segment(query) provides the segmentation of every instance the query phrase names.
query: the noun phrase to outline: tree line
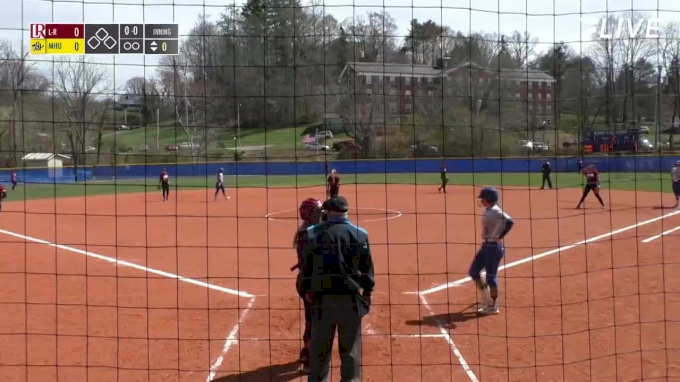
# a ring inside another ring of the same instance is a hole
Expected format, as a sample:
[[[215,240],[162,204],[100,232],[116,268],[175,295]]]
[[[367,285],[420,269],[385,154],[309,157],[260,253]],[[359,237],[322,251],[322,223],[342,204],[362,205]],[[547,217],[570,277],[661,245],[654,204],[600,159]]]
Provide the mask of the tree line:
[[[326,113],[342,113],[347,90],[338,81],[339,74],[349,61],[433,65],[443,57],[449,57],[453,65],[472,62],[492,70],[513,69],[530,69],[543,71],[555,77],[554,111],[557,129],[579,131],[599,123],[618,126],[656,119],[666,124],[674,123],[680,111],[680,24],[672,23],[662,26],[662,39],[645,39],[646,15],[638,12],[608,18],[608,25],[617,25],[620,17],[643,23],[634,37],[625,29],[617,38],[593,41],[582,53],[565,42],[552,43],[541,51],[538,38],[525,31],[515,31],[506,35],[481,32],[469,33],[429,20],[413,19],[405,37],[397,37],[398,27],[389,12],[370,12],[340,21],[318,2],[304,5],[298,0],[248,0],[244,7],[227,6],[216,21],[200,16],[187,36],[182,39],[179,56],[161,56],[156,70],[146,78],[133,77],[122,86],[114,85],[106,67],[89,59],[60,57],[52,71],[41,71],[17,42],[5,41],[0,44],[0,152],[8,165],[17,165],[21,151],[53,150],[52,146],[64,143],[77,161],[94,145],[98,158],[101,151],[115,151],[115,142],[107,143],[105,131],[122,123],[114,112],[117,94],[138,95],[142,100],[138,124],[145,126],[154,122],[157,113],[161,120],[172,120],[192,145],[192,156],[205,155],[221,129],[232,128],[238,123],[241,128],[274,128],[320,121]],[[372,134],[370,128],[357,128],[356,123],[349,133],[357,138]],[[494,130],[500,118],[485,118],[484,128]],[[574,117],[568,127],[559,125],[565,112]]]

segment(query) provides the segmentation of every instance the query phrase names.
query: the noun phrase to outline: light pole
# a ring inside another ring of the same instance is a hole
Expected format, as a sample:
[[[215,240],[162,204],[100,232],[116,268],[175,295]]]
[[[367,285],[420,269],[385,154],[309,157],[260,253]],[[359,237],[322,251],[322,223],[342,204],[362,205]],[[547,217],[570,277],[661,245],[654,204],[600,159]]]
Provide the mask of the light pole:
[[[237,110],[237,138],[236,142],[237,150],[238,152],[238,148],[240,145],[240,107],[243,105],[239,104],[238,103]]]

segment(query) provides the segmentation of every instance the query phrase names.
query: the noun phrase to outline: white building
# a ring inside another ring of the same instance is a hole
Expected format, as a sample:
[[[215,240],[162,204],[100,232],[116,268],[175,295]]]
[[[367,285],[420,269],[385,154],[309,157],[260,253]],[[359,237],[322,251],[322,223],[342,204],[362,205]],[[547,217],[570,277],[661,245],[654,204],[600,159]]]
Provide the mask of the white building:
[[[29,153],[22,158],[23,163],[25,168],[44,168],[48,169],[49,177],[61,177],[62,175],[64,163],[70,161],[71,157],[62,154],[46,153]]]

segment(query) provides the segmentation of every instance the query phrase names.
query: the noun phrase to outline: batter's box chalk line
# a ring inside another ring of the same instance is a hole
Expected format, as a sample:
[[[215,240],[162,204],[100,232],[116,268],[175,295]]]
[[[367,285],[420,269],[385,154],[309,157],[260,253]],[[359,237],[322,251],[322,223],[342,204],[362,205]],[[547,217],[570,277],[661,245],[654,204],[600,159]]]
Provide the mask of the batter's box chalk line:
[[[381,337],[402,338],[444,338],[444,335],[440,334],[386,334],[380,333],[376,331],[372,324],[368,323],[364,326],[364,335],[369,336]]]
[[[364,210],[384,212],[386,215],[390,214],[394,216],[387,216],[379,218],[373,219],[362,219],[361,221],[362,223],[379,221],[385,221],[395,219],[400,217],[403,215],[401,211],[390,209],[379,208],[365,207],[358,208],[359,211]],[[297,218],[288,218],[290,219],[278,218],[272,217],[272,216],[285,214],[288,213],[293,213],[297,214],[297,210],[281,210],[266,214],[265,216],[268,220],[287,223],[297,223]],[[360,217],[363,215],[359,213],[358,216]],[[372,214],[367,215],[371,216]]]
[[[210,368],[209,374],[205,382],[211,382],[215,378],[217,370],[219,369],[223,362],[226,355],[233,346],[239,343],[238,339],[241,326],[253,307],[256,297],[252,297],[246,307],[241,313],[237,322],[227,336],[220,355],[217,358]]]

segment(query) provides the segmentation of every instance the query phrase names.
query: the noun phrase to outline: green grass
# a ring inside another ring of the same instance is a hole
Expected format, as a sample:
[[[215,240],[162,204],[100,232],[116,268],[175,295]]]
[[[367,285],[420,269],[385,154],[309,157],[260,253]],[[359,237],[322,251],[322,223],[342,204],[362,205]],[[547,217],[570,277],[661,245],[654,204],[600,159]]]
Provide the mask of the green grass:
[[[305,147],[301,141],[301,135],[308,126],[263,129],[265,128],[242,128],[241,133],[240,146],[259,146],[270,145],[276,149],[292,149]],[[125,131],[118,131],[107,136],[111,140],[115,138],[119,146],[125,146],[136,149],[145,144],[154,149],[156,141],[156,126]],[[171,120],[160,124],[158,131],[160,145],[162,149],[171,144],[175,145],[187,141],[187,136],[183,127]],[[218,128],[219,136],[211,141],[216,142],[220,141],[228,148],[234,148],[236,144],[233,139],[236,134],[233,128]],[[340,134],[334,138],[346,138],[346,134]]]
[[[64,197],[87,196],[155,191],[158,183],[156,178],[145,179],[90,182],[86,184],[36,184],[20,185],[14,192],[10,192],[7,201]],[[449,174],[450,185],[503,186],[513,186],[539,188],[541,183],[541,174],[511,173],[467,173],[457,174]],[[602,187],[618,190],[634,190],[656,192],[671,192],[669,174],[633,173],[613,173],[611,174],[602,174]],[[226,182],[228,187],[299,187],[324,185],[324,177],[319,175],[301,175],[299,176],[266,176],[227,177]],[[439,174],[433,173],[409,174],[374,174],[342,175],[343,184],[409,184],[432,185],[440,184]],[[212,189],[215,179],[211,176],[206,178],[202,177],[174,177],[173,188],[178,190]],[[561,188],[581,187],[582,177],[575,173],[557,173],[552,176],[554,186]]]

